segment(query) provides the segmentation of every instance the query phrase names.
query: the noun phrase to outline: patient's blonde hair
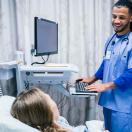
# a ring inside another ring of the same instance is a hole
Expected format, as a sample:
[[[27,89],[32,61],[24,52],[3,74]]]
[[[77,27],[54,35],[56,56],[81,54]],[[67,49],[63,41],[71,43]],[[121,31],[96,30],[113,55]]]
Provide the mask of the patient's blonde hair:
[[[37,88],[32,88],[32,89],[27,91],[23,91],[18,97],[16,97],[15,101],[14,101],[12,106],[11,111],[12,116],[26,124],[30,126],[38,129],[43,132],[65,132],[68,130],[58,128],[53,125],[53,113],[49,105],[47,100],[46,99],[46,94],[44,92]]]

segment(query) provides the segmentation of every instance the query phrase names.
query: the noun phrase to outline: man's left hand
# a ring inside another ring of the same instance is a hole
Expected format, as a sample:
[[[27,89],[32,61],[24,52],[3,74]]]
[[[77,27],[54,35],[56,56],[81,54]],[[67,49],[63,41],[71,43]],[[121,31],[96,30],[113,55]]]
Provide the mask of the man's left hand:
[[[91,91],[102,92],[106,90],[111,89],[116,87],[114,83],[112,82],[107,82],[109,83],[99,84],[93,84],[86,87],[87,90]]]

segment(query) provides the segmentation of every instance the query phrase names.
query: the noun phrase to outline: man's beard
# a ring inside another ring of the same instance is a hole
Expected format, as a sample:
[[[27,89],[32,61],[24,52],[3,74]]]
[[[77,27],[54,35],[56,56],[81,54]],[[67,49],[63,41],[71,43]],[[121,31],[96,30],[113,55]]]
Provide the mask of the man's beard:
[[[113,28],[114,26],[114,30],[116,33],[120,33],[124,31],[125,31],[125,28],[126,30],[129,26],[129,23],[127,23],[124,25],[118,30],[118,28],[116,31],[116,27],[112,22]]]

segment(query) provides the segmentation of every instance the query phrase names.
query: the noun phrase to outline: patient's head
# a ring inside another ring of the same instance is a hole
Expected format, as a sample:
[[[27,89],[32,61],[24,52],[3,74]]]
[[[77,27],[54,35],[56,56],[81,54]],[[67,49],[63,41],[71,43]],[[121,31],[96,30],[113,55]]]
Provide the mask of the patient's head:
[[[13,103],[11,110],[11,112],[12,116],[26,124],[35,128],[39,129],[44,132],[46,132],[47,129],[54,129],[54,131],[52,132],[58,131],[57,128],[58,130],[57,126],[54,125],[54,121],[57,120],[57,119],[59,115],[58,109],[55,103],[50,97],[50,96],[39,89],[38,88],[34,88],[32,89],[27,91],[23,91],[15,100]],[[55,112],[52,111],[55,110]],[[47,131],[50,132],[50,130]]]

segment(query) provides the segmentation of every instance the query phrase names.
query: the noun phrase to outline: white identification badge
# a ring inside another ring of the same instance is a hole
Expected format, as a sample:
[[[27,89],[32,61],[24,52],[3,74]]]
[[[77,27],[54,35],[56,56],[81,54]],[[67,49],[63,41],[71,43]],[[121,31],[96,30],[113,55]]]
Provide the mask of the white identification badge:
[[[111,55],[111,51],[107,50],[109,51],[106,52],[105,59],[110,59]]]

